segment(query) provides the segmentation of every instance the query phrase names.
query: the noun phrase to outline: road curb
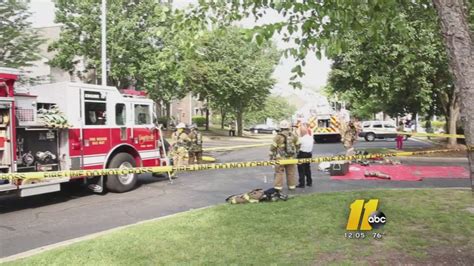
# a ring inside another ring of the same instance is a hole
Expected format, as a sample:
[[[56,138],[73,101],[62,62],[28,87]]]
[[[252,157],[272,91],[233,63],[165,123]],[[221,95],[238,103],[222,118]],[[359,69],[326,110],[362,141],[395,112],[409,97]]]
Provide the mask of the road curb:
[[[11,262],[17,260],[25,258],[58,248],[68,246],[80,242],[92,239],[112,233],[118,231],[138,225],[144,224],[161,220],[166,219],[184,214],[191,212],[198,211],[216,206],[217,205],[211,205],[203,207],[192,209],[185,211],[172,214],[151,219],[145,220],[130,224],[116,227],[106,230],[98,232],[75,238],[67,240],[44,246],[26,251],[16,254],[2,258],[0,258],[0,264],[7,262]]]
[[[229,146],[215,147],[203,148],[203,151],[221,151],[238,149],[249,148],[259,147],[268,146],[272,144],[270,143],[261,143],[257,144],[249,144],[243,145]]]
[[[419,162],[426,162],[441,163],[445,162],[450,163],[466,163],[468,162],[468,158],[460,157],[456,158],[448,157],[425,157],[403,156],[394,157],[400,161]]]
[[[429,139],[423,139],[419,137],[411,137],[413,138],[409,138],[415,141],[421,142],[426,144],[430,144],[436,146],[442,146],[446,144],[444,143]]]

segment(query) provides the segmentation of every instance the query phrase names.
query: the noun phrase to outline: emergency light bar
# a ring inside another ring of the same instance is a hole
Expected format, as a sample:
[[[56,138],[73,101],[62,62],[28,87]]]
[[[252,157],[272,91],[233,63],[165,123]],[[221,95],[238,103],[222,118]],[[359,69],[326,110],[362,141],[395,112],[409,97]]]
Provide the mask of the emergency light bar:
[[[123,96],[127,97],[137,97],[135,98],[141,97],[145,98],[147,95],[145,91],[139,91],[132,89],[123,89],[119,91]]]

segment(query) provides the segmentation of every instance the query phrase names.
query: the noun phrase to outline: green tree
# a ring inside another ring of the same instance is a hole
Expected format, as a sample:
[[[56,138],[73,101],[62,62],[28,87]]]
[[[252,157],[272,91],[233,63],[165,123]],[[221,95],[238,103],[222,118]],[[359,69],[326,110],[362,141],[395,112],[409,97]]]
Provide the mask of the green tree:
[[[456,134],[456,123],[459,113],[459,107],[458,100],[454,92],[453,80],[449,72],[446,53],[443,45],[441,36],[437,34],[439,27],[435,20],[437,16],[434,9],[418,5],[407,5],[404,10],[405,14],[407,34],[401,34],[396,31],[385,32],[383,37],[385,41],[381,43],[374,43],[370,38],[364,39],[351,33],[346,39],[353,41],[348,43],[348,48],[340,55],[335,57],[329,80],[331,91],[335,93],[343,92],[352,107],[357,107],[359,111],[382,111],[392,116],[422,113],[427,114],[430,118],[434,115],[445,115],[450,134]],[[455,144],[457,138],[450,138],[451,144]],[[366,32],[363,36],[367,36]]]
[[[251,125],[265,123],[267,118],[271,119],[277,122],[286,119],[290,119],[292,115],[296,112],[296,107],[288,103],[288,102],[285,98],[278,96],[269,96],[264,103],[249,111],[245,116],[244,121],[246,125],[251,126]]]
[[[32,61],[40,59],[38,47],[43,41],[32,28],[31,23],[27,21],[31,14],[28,10],[27,1],[21,1],[7,0],[5,1],[0,1],[0,66],[16,68],[31,66]]]
[[[187,92],[182,85],[183,80],[180,63],[187,48],[185,38],[189,38],[194,34],[182,34],[189,26],[175,27],[176,21],[181,21],[183,14],[180,10],[172,10],[169,4],[154,0],[130,1],[126,0],[108,1],[107,12],[107,55],[109,67],[107,84],[121,88],[133,86],[139,89],[146,89],[153,100],[168,105],[173,98],[182,98]],[[56,5],[56,22],[64,25],[59,40],[51,45],[49,49],[57,51],[57,55],[50,63],[67,71],[77,74],[85,81],[91,83],[97,83],[100,76],[101,52],[100,1],[90,0],[57,0]],[[85,65],[86,73],[82,72],[78,67],[81,60]]]
[[[183,64],[187,66],[185,73],[185,85],[201,97],[209,100],[212,106],[216,109],[235,114],[238,136],[242,136],[242,129],[244,113],[261,104],[266,98],[275,82],[271,77],[275,66],[279,58],[279,54],[270,41],[258,44],[246,38],[245,30],[233,27],[210,31],[197,41],[195,50]]]
[[[239,20],[251,14],[258,18],[270,10],[274,10],[287,20],[281,22],[268,24],[259,27],[258,39],[270,39],[275,32],[282,33],[285,40],[292,41],[297,45],[290,47],[286,52],[297,58],[300,64],[293,69],[297,75],[303,75],[302,66],[308,53],[314,51],[317,57],[321,57],[321,49],[331,56],[340,54],[347,49],[347,43],[344,37],[349,32],[359,33],[363,30],[367,32],[374,43],[384,43],[383,33],[390,31],[397,31],[401,34],[407,33],[406,20],[403,10],[406,5],[415,4],[434,8],[437,12],[445,47],[448,53],[448,63],[454,79],[455,93],[460,100],[461,110],[461,118],[464,126],[467,145],[474,145],[474,86],[474,49],[472,29],[474,18],[472,10],[473,6],[472,1],[462,0],[419,0],[343,1],[267,1],[246,0],[242,1],[200,1],[200,6],[194,11],[197,15],[190,18],[201,20],[206,17],[225,22]],[[474,191],[474,167],[471,167],[471,186]],[[470,164],[474,166],[474,150],[469,155]],[[362,34],[358,34],[362,38],[366,38]]]

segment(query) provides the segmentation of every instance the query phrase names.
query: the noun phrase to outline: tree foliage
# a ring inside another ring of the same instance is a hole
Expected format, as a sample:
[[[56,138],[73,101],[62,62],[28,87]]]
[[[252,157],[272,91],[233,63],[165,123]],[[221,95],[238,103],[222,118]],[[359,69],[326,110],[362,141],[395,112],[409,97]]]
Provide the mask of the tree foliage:
[[[251,125],[265,123],[267,118],[274,120],[276,122],[280,121],[284,119],[290,119],[292,115],[296,112],[296,107],[290,104],[285,98],[278,96],[269,96],[264,103],[259,105],[258,107],[253,110],[249,111],[245,116],[244,120],[246,125],[251,126]]]
[[[271,10],[276,12],[286,20],[281,22],[266,24],[255,28],[257,42],[270,38],[276,33],[280,33],[284,40],[296,44],[285,50],[285,55],[296,57],[298,64],[293,69],[294,75],[293,79],[304,74],[302,70],[308,53],[314,52],[315,56],[320,58],[323,50],[331,57],[339,54],[348,48],[349,43],[344,37],[350,34],[364,38],[363,32],[375,42],[383,41],[383,33],[390,31],[406,32],[406,19],[402,11],[405,4],[409,5],[413,2],[408,0],[359,1],[267,1],[243,0],[245,1],[200,1],[200,6],[195,11],[196,16],[191,18],[201,19],[207,15],[210,21],[221,21],[221,23],[227,23],[247,17],[252,16],[258,19]],[[417,4],[426,5],[431,2],[427,0],[418,0]],[[293,85],[299,85],[295,81]]]
[[[31,14],[28,10],[28,6],[26,1],[19,1],[8,0],[0,2],[0,66],[16,68],[31,66],[32,61],[40,59],[38,47],[43,42],[34,30],[32,29],[31,24],[28,20]]]
[[[242,135],[242,125],[244,112],[260,107],[265,100],[275,82],[271,76],[280,56],[270,41],[258,44],[246,38],[245,30],[233,27],[228,27],[222,29],[214,30],[205,34],[198,40],[194,51],[183,64],[186,66],[185,75],[185,86],[201,97],[209,100],[214,109],[223,110],[234,113],[238,124],[238,134]]]
[[[446,54],[436,21],[436,13],[432,7],[413,4],[405,6],[404,12],[406,20],[406,35],[395,31],[384,32],[384,42],[374,43],[370,38],[364,39],[353,34],[346,36],[348,47],[342,54],[335,57],[329,79],[331,91],[335,93],[345,93],[347,99],[352,106],[357,108],[362,112],[370,110],[374,112],[382,111],[392,116],[403,115],[407,113],[425,113],[449,115],[449,104],[453,103],[452,98],[454,87],[447,62]]]
[[[184,40],[191,35],[183,33],[188,27],[176,27],[178,21],[182,20],[183,13],[179,10],[172,10],[169,5],[160,3],[154,0],[131,1],[125,0],[108,1],[107,12],[107,55],[109,68],[107,84],[121,88],[131,86],[141,89],[145,88],[154,99],[168,102],[172,99],[183,97],[186,93],[182,85],[183,79],[180,70],[180,63],[187,48]],[[57,0],[56,5],[56,22],[63,24],[61,35],[59,40],[51,45],[50,49],[58,52],[51,64],[81,76],[85,82],[96,83],[100,74],[101,52],[100,1],[90,0]],[[79,63],[83,63],[86,71],[82,71]]]
[[[353,1],[268,1],[245,0],[241,1],[200,1],[200,5],[194,11],[194,16],[189,16],[190,20],[199,20],[206,19],[210,22],[218,22],[222,24],[231,23],[247,17],[254,17],[257,21],[269,12],[274,11],[284,18],[281,22],[268,23],[254,28],[256,41],[262,41],[270,38],[277,33],[283,35],[283,40],[295,44],[285,50],[285,56],[292,56],[297,59],[297,64],[292,70],[294,74],[291,84],[297,87],[301,85],[297,80],[298,76],[304,75],[303,68],[307,54],[313,53],[319,60],[323,51],[330,57],[337,56],[351,48],[353,38],[348,40],[345,36],[352,36],[357,40],[370,40],[375,45],[386,42],[385,36],[390,36],[394,34],[401,36],[414,34],[413,30],[420,29],[415,27],[406,27],[410,19],[406,15],[406,7],[413,7],[433,9],[432,0],[419,0],[415,1],[405,0]],[[465,0],[469,12],[471,29],[474,24],[474,12],[473,4]],[[433,23],[437,21],[436,17],[431,17]]]

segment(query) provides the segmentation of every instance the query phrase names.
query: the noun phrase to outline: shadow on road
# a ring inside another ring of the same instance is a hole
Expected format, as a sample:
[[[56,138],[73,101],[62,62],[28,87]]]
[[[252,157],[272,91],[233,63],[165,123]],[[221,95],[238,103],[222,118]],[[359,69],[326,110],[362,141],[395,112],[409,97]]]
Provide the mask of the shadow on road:
[[[72,200],[92,196],[105,196],[107,193],[100,194],[94,193],[88,189],[86,185],[78,182],[72,182],[61,184],[61,191],[22,198],[17,196],[16,194],[5,195],[0,197],[0,214],[3,214],[28,209],[32,209],[66,202]],[[166,182],[169,180],[166,176],[158,177],[152,177],[150,174],[145,176],[140,176],[138,180],[136,189],[142,186],[158,182]]]
[[[21,198],[14,194],[7,195],[0,197],[0,214],[12,212],[27,209],[32,209],[49,205],[60,203],[79,198],[90,196],[94,194],[84,186],[76,183],[69,183],[61,185],[61,191],[57,192],[33,196]]]

